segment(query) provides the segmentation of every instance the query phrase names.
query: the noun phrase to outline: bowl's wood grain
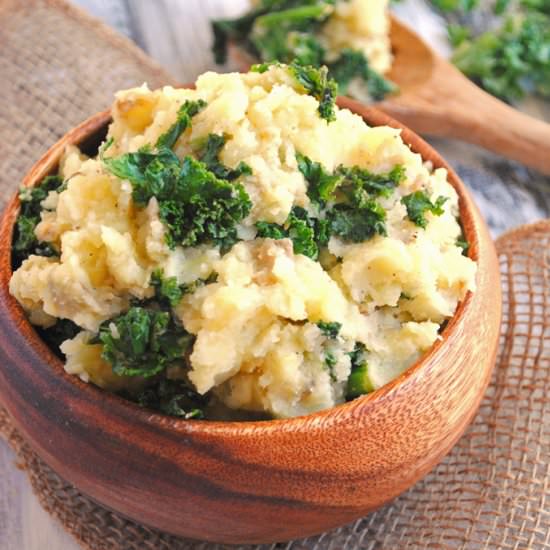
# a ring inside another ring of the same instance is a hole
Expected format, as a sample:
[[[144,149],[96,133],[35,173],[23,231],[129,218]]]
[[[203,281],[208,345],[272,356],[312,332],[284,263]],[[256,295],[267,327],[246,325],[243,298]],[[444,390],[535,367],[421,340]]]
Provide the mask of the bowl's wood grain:
[[[38,337],[9,291],[11,233],[19,204],[16,197],[9,203],[0,225],[0,400],[37,453],[59,474],[95,500],[135,520],[172,533],[195,538],[233,543],[279,541],[317,533],[355,519],[393,498],[426,474],[450,449],[473,418],[489,380],[497,347],[501,298],[496,254],[484,222],[461,181],[434,150],[409,130],[403,129],[404,141],[436,166],[448,167],[450,180],[459,194],[462,221],[472,257],[478,261],[477,292],[468,295],[432,350],[399,378],[378,391],[347,404],[306,417],[280,421],[229,423],[176,420],[149,412],[66,374],[61,363]],[[56,167],[65,144],[78,143],[104,130],[110,113],[99,113],[69,133],[38,162],[22,183],[33,186]],[[371,125],[387,124],[402,127],[385,115],[345,98],[339,104],[358,113]]]

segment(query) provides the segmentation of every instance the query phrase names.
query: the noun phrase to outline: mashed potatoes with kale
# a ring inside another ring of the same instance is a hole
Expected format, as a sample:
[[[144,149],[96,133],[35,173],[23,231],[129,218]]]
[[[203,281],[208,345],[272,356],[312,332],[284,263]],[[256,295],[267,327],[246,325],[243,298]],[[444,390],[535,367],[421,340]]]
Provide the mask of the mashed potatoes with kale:
[[[59,168],[61,184],[39,202],[41,211],[34,230],[35,244],[11,278],[10,290],[35,324],[49,330],[67,321],[75,331],[61,344],[67,371],[109,390],[146,391],[162,411],[182,416],[181,394],[167,395],[167,380],[184,384],[199,397],[233,409],[262,412],[274,417],[290,417],[328,408],[355,396],[358,372],[365,392],[385,385],[421,357],[437,341],[441,324],[453,315],[458,303],[475,285],[476,264],[459,247],[458,198],[443,169],[434,170],[402,142],[398,129],[369,126],[351,111],[336,108],[335,121],[320,117],[319,103],[284,66],[275,66],[262,73],[201,75],[195,90],[170,88],[151,91],[145,86],[117,93],[107,141],[98,156],[90,159],[73,147],[67,149]]]

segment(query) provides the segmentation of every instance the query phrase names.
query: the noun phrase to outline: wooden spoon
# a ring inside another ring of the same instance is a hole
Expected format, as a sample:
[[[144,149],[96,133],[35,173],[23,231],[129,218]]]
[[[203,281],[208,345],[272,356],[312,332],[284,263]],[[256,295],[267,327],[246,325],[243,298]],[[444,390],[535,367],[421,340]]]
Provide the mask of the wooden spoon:
[[[391,16],[391,39],[394,58],[391,70],[387,76],[399,86],[401,92],[375,105],[419,134],[456,138],[475,144],[539,170],[550,175],[550,124],[524,114],[480,89],[451,64],[437,54],[415,33]],[[232,42],[230,48],[231,56],[241,71],[247,70],[256,60]]]
[[[550,175],[550,124],[524,114],[480,89],[451,64],[438,55],[412,31],[392,17],[391,26],[391,39],[395,57],[391,70],[387,76],[400,86],[400,94],[391,97],[377,106],[418,133],[455,138],[475,144],[539,170]]]

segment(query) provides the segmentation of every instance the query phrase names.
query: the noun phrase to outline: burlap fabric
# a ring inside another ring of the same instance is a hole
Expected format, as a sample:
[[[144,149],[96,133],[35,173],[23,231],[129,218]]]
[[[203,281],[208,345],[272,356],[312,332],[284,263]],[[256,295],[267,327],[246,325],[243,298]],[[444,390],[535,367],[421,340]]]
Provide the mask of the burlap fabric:
[[[448,456],[429,476],[388,506],[348,526],[323,535],[286,544],[256,548],[381,549],[428,548],[550,549],[550,335],[550,222],[542,222],[507,234],[498,240],[504,295],[504,314],[499,357],[493,380],[473,425]],[[0,0],[0,193],[2,204],[15,189],[22,175],[54,140],[87,115],[107,107],[115,90],[148,81],[154,86],[171,81],[167,75],[131,44],[102,25],[57,0]],[[182,540],[141,526],[98,506],[61,479],[41,461],[15,431],[6,414],[0,408],[0,434],[11,444],[41,503],[86,548],[94,550],[139,550],[218,549],[222,546]]]

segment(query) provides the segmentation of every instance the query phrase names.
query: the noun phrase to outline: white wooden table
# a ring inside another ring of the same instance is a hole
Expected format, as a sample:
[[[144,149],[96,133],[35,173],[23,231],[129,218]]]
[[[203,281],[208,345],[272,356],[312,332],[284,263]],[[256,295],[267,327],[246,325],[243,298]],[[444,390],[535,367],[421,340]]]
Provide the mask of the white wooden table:
[[[72,0],[129,37],[167,68],[182,82],[191,82],[201,73],[214,67],[209,51],[211,39],[208,19],[213,17],[237,15],[247,4],[247,0]],[[435,143],[474,191],[478,204],[490,223],[493,233],[497,234],[506,228],[550,215],[550,180],[498,160],[470,146],[440,140]],[[5,443],[0,441],[0,509],[8,512],[0,515],[0,550],[77,550],[78,546],[40,506],[24,474],[15,467],[14,456]],[[409,24],[443,54],[448,54],[443,25],[426,7],[422,0],[408,0],[400,4],[398,9]],[[550,119],[548,105],[532,102],[523,107],[539,116]]]

